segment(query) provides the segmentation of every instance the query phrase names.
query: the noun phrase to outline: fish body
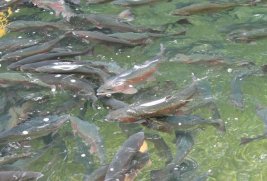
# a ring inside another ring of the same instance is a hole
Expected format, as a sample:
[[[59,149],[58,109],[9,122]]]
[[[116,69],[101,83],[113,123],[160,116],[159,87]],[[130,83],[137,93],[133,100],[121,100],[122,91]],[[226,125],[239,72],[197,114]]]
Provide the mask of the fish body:
[[[13,61],[11,62],[17,61],[24,58],[35,55],[37,54],[46,52],[52,50],[59,42],[65,38],[66,38],[69,33],[65,33],[65,34],[55,39],[42,44],[29,47],[24,49],[18,50],[17,51],[6,54],[5,55],[1,57],[0,62],[3,61]]]
[[[0,180],[5,181],[34,181],[39,180],[39,178],[43,177],[43,174],[39,172],[25,171],[0,171]]]
[[[101,164],[103,164],[106,162],[105,153],[103,142],[97,127],[93,124],[90,123],[86,121],[84,121],[76,117],[71,117],[70,119],[72,127],[74,134],[80,136],[84,141],[84,142],[90,146],[90,151],[88,151],[92,154],[97,154],[100,160]]]
[[[126,6],[135,6],[147,4],[152,3],[158,0],[116,0],[111,3],[115,5]]]
[[[71,19],[69,18],[75,15],[72,11],[66,4],[64,0],[30,0],[33,4],[40,8],[42,8],[48,10],[53,10],[55,12],[56,16],[58,16],[60,15],[67,20]]]
[[[203,13],[212,12],[216,12],[228,9],[231,9],[239,5],[235,3],[227,3],[223,4],[213,3],[201,3],[197,4],[194,4],[184,7],[177,9],[172,12],[172,15],[177,15],[186,16]]]
[[[208,125],[214,126],[214,127],[220,131],[225,132],[225,127],[224,122],[220,119],[204,119],[198,116],[192,115],[178,115],[176,116],[169,116],[158,118],[152,120],[152,125],[154,121],[155,122],[154,124],[158,125],[158,129],[167,132],[173,132],[177,130],[184,131],[188,131]]]
[[[154,72],[156,72],[160,62],[164,59],[162,55],[165,49],[161,48],[161,50],[160,54],[153,58],[152,60],[148,61],[142,65],[137,65],[133,67],[133,68],[122,73],[107,80],[104,84],[99,87],[97,91],[97,95],[105,95],[117,93],[132,94],[136,93],[137,89],[133,87],[135,85],[145,81],[146,80],[150,77],[151,77]]]
[[[250,30],[242,29],[235,30],[231,32],[227,35],[227,39],[235,42],[244,43],[248,43],[255,40],[259,40],[263,39],[267,37],[267,28],[259,28],[257,29],[255,28]]]
[[[180,175],[182,170],[180,168],[179,170],[179,165],[181,165],[185,159],[185,158],[193,148],[194,142],[192,135],[189,133],[184,133],[180,132],[178,136],[176,136],[176,155],[172,162],[167,165],[166,166],[165,168],[158,170],[152,170],[151,173],[151,181],[159,181],[157,180],[165,181],[176,180],[177,178],[177,174]]]
[[[176,94],[164,97],[160,99],[148,102],[142,103],[138,103],[130,105],[127,107],[122,108],[114,111],[110,111],[106,118],[106,119],[110,121],[129,122],[134,122],[141,119],[145,118],[161,116],[179,113],[179,109],[189,102],[190,102],[192,97],[197,93],[197,91],[195,83],[192,83],[192,84],[188,86],[181,91]]]
[[[33,46],[39,43],[38,42],[37,40],[25,39],[16,39],[2,38],[0,42],[0,50],[2,53],[0,54],[3,54],[7,52],[11,52],[16,51],[16,50],[25,48]]]
[[[109,166],[107,173],[105,177],[105,181],[109,181],[118,179],[119,180],[123,180],[124,177],[128,170],[127,168],[128,168],[131,162],[135,156],[136,156],[144,142],[145,137],[143,132],[138,132],[131,136],[125,141],[112,160]]]
[[[62,21],[58,22],[50,22],[36,21],[32,21],[16,20],[18,21],[13,21],[8,24],[7,27],[6,27],[9,32],[16,32],[28,30],[32,31],[37,30],[43,30],[41,31],[48,30],[52,30],[69,31],[73,29],[73,28],[67,25],[68,24]]]
[[[15,70],[13,69],[18,69],[21,65],[33,63],[38,62],[40,62],[44,60],[48,60],[61,58],[66,57],[71,57],[86,54],[92,52],[92,49],[87,49],[87,50],[79,52],[58,52],[44,53],[38,54],[28,57],[25,58],[13,63],[8,66],[8,69]]]
[[[55,131],[69,119],[69,115],[63,115],[61,116],[55,116],[39,117],[33,118],[18,125],[8,130],[4,131],[0,133],[0,143],[2,144],[4,143],[17,141],[26,140],[29,138],[32,139],[44,136],[49,134],[50,133]]]
[[[109,44],[118,44],[130,46],[131,46],[135,45],[133,44],[129,41],[125,40],[110,36],[106,34],[100,32],[94,31],[73,31],[73,35],[83,39],[88,39],[86,40],[92,41],[101,42]]]
[[[0,87],[7,87],[16,85],[20,84],[25,85],[36,85],[44,87],[50,87],[49,85],[28,73],[27,74],[21,73],[8,72],[4,73],[0,73]]]
[[[76,95],[76,93],[80,96],[86,98],[84,99],[91,100],[94,104],[97,100],[97,97],[95,96],[95,92],[92,86],[88,81],[84,79],[80,79],[72,75],[68,75],[58,74],[54,75],[52,74],[48,74],[46,75],[39,75],[38,78],[42,81],[49,85],[54,86],[58,87],[56,88],[61,88],[66,89],[75,93]]]

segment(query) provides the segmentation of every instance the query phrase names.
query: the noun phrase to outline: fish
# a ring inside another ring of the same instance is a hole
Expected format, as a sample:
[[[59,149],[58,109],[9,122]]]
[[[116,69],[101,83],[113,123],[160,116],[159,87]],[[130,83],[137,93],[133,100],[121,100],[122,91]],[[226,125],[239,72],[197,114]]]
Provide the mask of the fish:
[[[189,154],[193,147],[194,143],[193,137],[192,137],[191,133],[179,132],[177,132],[176,135],[176,155],[172,162],[168,164],[165,168],[157,170],[152,170],[150,174],[151,178],[151,181],[159,181],[157,180],[163,181],[167,181],[171,180],[175,178],[177,179],[176,173],[174,172],[178,172],[178,176],[180,171],[179,169],[179,165],[182,164],[185,159],[185,157]]]
[[[83,181],[104,181],[106,173],[107,173],[109,165],[105,165],[101,166],[95,170],[89,175],[84,176]]]
[[[76,117],[71,116],[70,118],[71,124],[73,131],[74,135],[77,135],[82,138],[85,143],[90,147],[89,153],[93,154],[97,154],[101,164],[103,165],[106,161],[105,152],[104,148],[103,141],[98,130],[99,128],[94,125],[95,124],[90,123],[87,121],[82,120]]]
[[[216,3],[198,3],[196,4],[192,4],[188,6],[183,7],[175,10],[170,14],[174,15],[187,16],[204,13],[215,12],[221,11],[223,10],[232,9],[238,6],[242,6],[240,4],[234,3],[226,3],[222,4]]]
[[[4,144],[10,142],[19,141],[38,138],[49,134],[56,131],[58,129],[68,120],[69,120],[69,115],[64,115],[60,116],[55,116],[37,117],[33,118],[22,123],[10,129],[0,132],[0,144]]]
[[[109,76],[110,75],[98,68],[93,67],[87,64],[85,63],[87,62],[81,63],[83,62],[68,62],[62,61],[64,62],[55,62],[51,64],[47,64],[43,66],[37,67],[35,70],[35,72],[45,73],[62,74],[76,74],[81,75],[88,76],[91,78],[95,77],[95,78],[99,79],[103,83]]]
[[[245,105],[244,104],[244,96],[241,89],[242,84],[244,79],[249,76],[259,73],[258,67],[257,69],[253,68],[253,69],[246,71],[240,73],[235,76],[231,82],[231,93],[230,98],[231,102],[236,108],[243,109]]]
[[[31,86],[36,85],[38,86],[50,88],[51,86],[48,84],[47,84],[36,77],[29,73],[25,74],[24,73],[8,72],[4,72],[6,73],[0,73],[0,87],[4,87],[14,86],[20,84],[18,85]]]
[[[163,33],[159,33],[143,32],[139,33],[131,32],[121,32],[110,34],[109,35],[109,36],[120,39],[128,41],[134,45],[144,45],[150,43],[151,43],[152,39],[156,39],[157,38],[173,36],[184,35],[185,33],[185,31],[183,29],[182,31],[170,34]]]
[[[29,181],[33,180],[34,181],[38,180],[42,177],[45,176],[40,172],[24,171],[0,171],[0,180],[7,181]]]
[[[11,155],[7,155],[0,157],[0,165],[11,164],[18,160],[25,158],[31,157],[34,154],[31,152],[27,152],[23,153],[18,153],[18,154],[16,153]]]
[[[46,60],[55,59],[57,59],[65,57],[70,57],[87,54],[91,55],[93,50],[90,48],[83,51],[60,52],[42,53],[31,56],[25,58],[11,64],[7,67],[8,69],[13,70],[17,70],[22,65],[38,62]]]
[[[75,16],[75,13],[68,7],[64,1],[65,0],[34,0],[30,0],[31,3],[40,8],[42,8],[48,10],[52,10],[54,11],[56,16],[58,16],[60,15],[67,20],[68,20],[73,16]]]
[[[179,53],[180,54],[177,54],[168,61],[173,62],[177,62],[185,64],[190,64],[205,65],[209,65],[214,66],[225,65],[229,63],[223,58],[218,56],[211,56],[203,54],[192,54],[188,55]]]
[[[160,159],[164,159],[166,160],[165,163],[166,164],[170,163],[173,159],[172,153],[170,148],[165,141],[159,134],[153,133],[145,132],[145,140],[150,142],[153,143],[155,150],[156,148],[156,153],[159,157]]]
[[[254,137],[242,137],[241,140],[240,144],[245,144],[249,143],[253,141],[261,140],[262,139],[266,139],[267,137],[267,108],[262,106],[263,105],[257,105],[256,108],[256,113],[259,118],[263,121],[264,125],[264,133],[256,136]]]
[[[24,58],[35,55],[37,54],[46,52],[53,49],[59,42],[67,37],[70,33],[69,31],[61,36],[53,40],[43,43],[39,45],[32,46],[24,49],[18,50],[14,52],[8,53],[1,57],[0,62],[6,61],[13,62],[17,61]]]
[[[156,0],[114,0],[116,1],[112,1],[112,4],[116,5],[125,6],[135,6],[147,4],[152,3],[158,1]]]
[[[267,37],[267,28],[255,28],[253,29],[248,30],[244,29],[238,29],[233,31],[228,34],[227,35],[227,40],[228,40],[239,43],[248,43],[257,40],[261,40]]]
[[[110,78],[102,85],[97,89],[97,95],[107,95],[117,93],[131,94],[135,94],[138,90],[133,86],[135,85],[145,81],[146,80],[153,75],[153,74],[157,69],[160,63],[164,60],[163,55],[165,49],[162,44],[160,53],[151,60],[148,61],[141,65],[135,65],[132,69],[125,71],[120,74]]]
[[[214,126],[217,130],[221,132],[225,132],[225,126],[224,122],[220,119],[204,119],[198,116],[194,115],[178,115],[176,116],[170,116],[155,118],[151,119],[153,118],[148,119],[150,122],[150,128],[160,130],[168,133],[172,133],[178,130],[190,131],[195,129],[198,128],[208,125]]]
[[[79,38],[102,43],[111,44],[116,44],[123,45],[132,46],[135,44],[133,44],[129,41],[125,40],[110,36],[106,34],[100,32],[94,31],[72,31],[73,35],[79,37]]]
[[[13,21],[9,23],[6,27],[7,31],[10,32],[18,32],[30,30],[30,31],[39,30],[43,30],[41,31],[47,30],[51,30],[70,31],[74,29],[74,28],[69,25],[65,22],[61,21],[57,22],[52,22],[36,21],[32,21],[16,20],[18,21]]]
[[[132,104],[127,107],[118,109],[113,111],[110,111],[105,120],[108,121],[129,122],[133,122],[146,118],[155,117],[173,114],[178,114],[181,107],[185,106],[188,102],[192,101],[192,97],[197,94],[197,90],[195,81],[193,83],[188,86],[187,86],[181,91],[173,95],[167,96],[164,97],[153,101],[142,103],[136,103]]]
[[[37,40],[35,40],[23,38],[24,39],[16,38],[17,39],[11,38],[1,38],[0,45],[0,55],[6,54],[7,52],[11,52],[16,51],[16,50],[25,48],[33,46],[38,44],[40,42]]]
[[[97,100],[97,98],[95,94],[95,92],[90,82],[85,79],[81,79],[76,77],[72,75],[56,74],[46,74],[44,75],[38,75],[37,77],[42,81],[51,86],[55,86],[57,88],[61,88],[66,89],[84,98],[93,102],[93,106]]]
[[[125,176],[126,172],[127,174],[128,169],[127,169],[129,165],[133,159],[137,154],[144,143],[145,135],[144,137],[144,132],[139,132],[130,136],[122,145],[113,158],[110,164],[107,172],[105,177],[105,181],[109,181],[118,179],[119,180],[124,180]]]
[[[104,3],[109,1],[111,0],[86,0],[86,4],[97,4]]]
[[[80,14],[70,19],[71,23],[77,21],[77,19],[83,22],[87,25],[88,25],[88,23],[95,26],[96,28],[101,29],[109,29],[113,31],[122,32],[140,32],[147,31],[148,29],[140,27],[137,27],[131,24],[124,22],[119,21],[118,18],[111,15],[105,14]]]

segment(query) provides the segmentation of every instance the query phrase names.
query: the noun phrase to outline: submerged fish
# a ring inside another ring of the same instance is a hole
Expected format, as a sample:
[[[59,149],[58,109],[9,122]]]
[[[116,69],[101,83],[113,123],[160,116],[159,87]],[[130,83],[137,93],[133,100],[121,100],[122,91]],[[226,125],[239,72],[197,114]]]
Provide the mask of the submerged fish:
[[[267,28],[256,28],[248,30],[244,29],[241,29],[235,30],[231,32],[227,35],[227,39],[235,42],[244,43],[248,43],[255,40],[259,40],[263,39],[267,37]]]
[[[179,115],[175,116],[168,116],[159,118],[151,119],[150,120],[150,128],[155,129],[161,130],[165,132],[173,132],[177,130],[184,130],[182,131],[194,130],[194,129],[208,125],[214,126],[217,129],[222,132],[225,132],[225,126],[224,122],[220,119],[204,119],[198,116],[192,115]]]
[[[64,52],[56,52],[42,53],[27,57],[11,64],[8,67],[8,69],[14,70],[12,69],[17,69],[21,66],[25,64],[28,64],[42,61],[47,60],[56,59],[64,57],[70,57],[87,54],[92,54],[92,49],[90,48],[84,51]]]
[[[9,52],[11,52],[16,51],[16,50],[25,48],[30,47],[34,45],[38,44],[38,40],[24,39],[17,39],[1,38],[0,45],[0,53],[1,51],[0,55],[5,54]]]
[[[17,61],[24,58],[41,53],[43,53],[51,50],[62,40],[67,37],[70,33],[71,32],[68,32],[63,35],[55,39],[39,45],[37,45],[27,48],[19,50],[6,54],[5,55],[1,57],[0,62],[3,61],[13,61],[11,62]]]
[[[103,14],[83,14],[79,15],[76,15],[73,19],[72,17],[71,22],[73,21],[77,21],[74,19],[77,18],[83,22],[86,22],[86,26],[88,23],[93,25],[97,28],[100,29],[107,28],[105,29],[110,29],[114,31],[121,32],[141,32],[146,30],[145,28],[137,27],[131,24],[124,22],[119,21],[119,19],[118,18],[111,15]]]
[[[20,124],[15,127],[0,133],[0,143],[3,144],[8,142],[19,141],[38,138],[49,134],[55,131],[69,119],[69,115],[64,115],[60,116],[55,116],[39,117],[33,118]]]
[[[191,99],[197,92],[196,84],[193,81],[193,83],[185,88],[181,91],[176,94],[164,97],[163,98],[148,102],[142,103],[136,103],[124,108],[118,109],[114,111],[110,111],[106,118],[109,121],[130,122],[134,122],[143,118],[162,116],[171,114],[175,114],[179,113],[179,109],[189,102],[191,101]]]
[[[91,147],[90,148],[89,152],[92,154],[97,154],[100,160],[101,164],[103,164],[106,162],[105,153],[103,142],[103,141],[99,133],[98,128],[94,124],[87,122],[89,121],[84,121],[76,117],[70,117],[70,119],[72,127],[74,134],[80,136],[87,145]]]
[[[152,170],[151,173],[151,181],[159,181],[157,180],[163,181],[167,181],[174,180],[178,179],[180,174],[181,170],[179,170],[180,163],[181,164],[182,164],[185,158],[193,148],[194,142],[192,135],[190,133],[179,132],[176,136],[177,140],[176,141],[176,155],[172,162],[168,164],[165,168],[158,170]],[[177,177],[177,173],[174,172],[178,172],[178,178]]]
[[[240,6],[240,4],[234,3],[227,3],[223,4],[215,3],[200,3],[196,4],[192,4],[188,6],[177,9],[172,12],[172,15],[176,15],[187,16],[196,14],[212,12],[216,12],[228,9],[232,9],[238,6]]]
[[[34,0],[30,0],[33,4],[40,8],[46,9],[49,10],[53,10],[55,12],[56,16],[58,16],[60,15],[67,20],[71,19],[69,18],[75,15],[72,10],[68,7],[64,1],[65,0]]]
[[[39,172],[25,171],[0,171],[0,180],[3,181],[34,181],[39,180],[39,178],[43,177],[43,174]]]
[[[137,93],[137,89],[133,86],[140,83],[148,79],[157,69],[159,65],[159,64],[163,59],[163,54],[165,49],[164,49],[162,45],[161,46],[161,52],[155,57],[152,60],[148,61],[142,65],[137,65],[133,67],[135,68],[126,71],[122,73],[107,80],[104,84],[99,87],[97,91],[97,95],[105,95],[117,93],[132,94]]]
[[[8,72],[6,73],[0,73],[0,87],[7,87],[11,86],[18,85],[18,84],[27,86],[30,85],[36,85],[44,87],[46,87],[50,88],[49,84],[47,84],[36,77],[29,73],[26,74],[22,73]]]
[[[116,0],[111,3],[113,4],[123,6],[134,6],[147,4],[152,3],[158,1],[156,0]]]
[[[177,54],[168,61],[173,62],[177,62],[187,64],[196,64],[211,65],[215,65],[213,66],[220,65],[224,65],[229,63],[221,57],[213,56],[202,54],[189,54],[191,55],[182,54],[178,53],[180,54]]]
[[[257,116],[259,116],[263,122],[264,124],[264,133],[254,137],[248,138],[250,137],[245,137],[241,138],[241,144],[246,144],[250,142],[259,140],[264,139],[266,139],[267,137],[267,108],[265,107],[263,107],[259,105],[258,104],[256,112]]]
[[[66,89],[77,94],[82,97],[93,102],[93,105],[97,100],[97,96],[96,98],[95,92],[90,82],[85,79],[78,78],[72,75],[54,74],[47,74],[45,75],[38,75],[38,78],[42,81],[49,85],[54,86],[57,88]]]
[[[6,27],[9,32],[13,32],[29,30],[31,31],[38,30],[43,30],[41,31],[48,30],[52,30],[69,31],[73,29],[73,28],[69,26],[68,25],[67,23],[62,21],[56,22],[50,22],[36,21],[32,21],[16,20],[18,21],[13,21],[9,23]]]
[[[131,46],[135,45],[129,41],[122,39],[121,39],[114,37],[108,35],[100,32],[94,31],[72,31],[73,35],[78,37],[84,39],[91,41],[102,42],[108,44],[118,44],[130,46]]]
[[[145,137],[143,132],[139,132],[129,137],[123,144],[114,157],[109,166],[107,173],[105,177],[105,181],[120,180],[124,180],[125,177],[128,170],[129,169],[127,169],[134,158],[139,152],[140,149],[144,143],[144,141]]]

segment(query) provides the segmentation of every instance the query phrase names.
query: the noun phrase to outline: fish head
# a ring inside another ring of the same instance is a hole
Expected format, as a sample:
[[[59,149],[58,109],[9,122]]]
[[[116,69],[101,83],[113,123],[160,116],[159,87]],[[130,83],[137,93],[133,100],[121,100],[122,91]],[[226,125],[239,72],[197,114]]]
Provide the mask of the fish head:
[[[111,80],[106,82],[101,86],[99,87],[97,91],[97,95],[107,95],[117,93],[131,94],[135,94],[137,91],[137,89],[133,87],[134,86],[130,84],[125,80],[121,80],[117,81],[115,80]]]

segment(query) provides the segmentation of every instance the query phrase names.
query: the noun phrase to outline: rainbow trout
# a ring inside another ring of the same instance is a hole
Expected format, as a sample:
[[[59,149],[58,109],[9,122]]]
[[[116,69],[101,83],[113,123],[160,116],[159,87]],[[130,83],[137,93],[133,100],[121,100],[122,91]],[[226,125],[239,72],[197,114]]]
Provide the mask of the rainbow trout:
[[[127,107],[122,108],[114,111],[110,111],[106,118],[109,121],[130,122],[134,122],[141,119],[150,117],[154,117],[167,115],[172,114],[179,113],[179,109],[191,101],[191,98],[197,93],[197,89],[194,81],[193,83],[185,88],[180,92],[177,92],[179,93],[173,95],[167,96],[163,98],[149,102],[132,104]]]
[[[135,85],[145,81],[146,80],[156,71],[158,67],[160,62],[163,61],[163,54],[165,50],[161,44],[161,50],[159,54],[155,57],[152,60],[148,61],[142,65],[137,65],[133,67],[135,68],[126,71],[122,73],[107,80],[104,84],[99,87],[97,91],[97,95],[108,95],[116,93],[133,94],[137,93],[137,89],[133,87]]]

